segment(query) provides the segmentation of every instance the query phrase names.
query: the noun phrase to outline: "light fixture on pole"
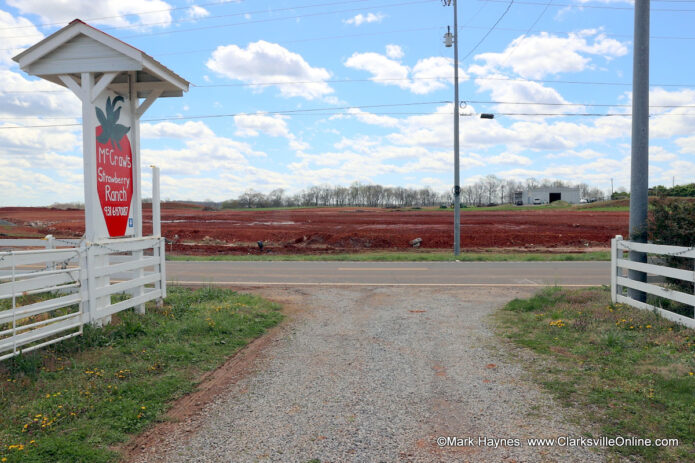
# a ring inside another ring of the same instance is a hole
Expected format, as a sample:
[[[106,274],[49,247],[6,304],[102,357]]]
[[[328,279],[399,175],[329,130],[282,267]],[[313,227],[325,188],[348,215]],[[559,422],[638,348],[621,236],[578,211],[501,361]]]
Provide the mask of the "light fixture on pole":
[[[454,20],[454,32],[452,33],[448,26],[447,32],[444,36],[444,41],[445,47],[454,47],[454,88],[455,92],[454,103],[454,185],[453,191],[454,197],[454,256],[460,255],[460,198],[461,194],[460,181],[459,136],[459,105],[458,50],[457,4],[457,0],[453,0]],[[450,0],[442,0],[445,7],[452,3]]]

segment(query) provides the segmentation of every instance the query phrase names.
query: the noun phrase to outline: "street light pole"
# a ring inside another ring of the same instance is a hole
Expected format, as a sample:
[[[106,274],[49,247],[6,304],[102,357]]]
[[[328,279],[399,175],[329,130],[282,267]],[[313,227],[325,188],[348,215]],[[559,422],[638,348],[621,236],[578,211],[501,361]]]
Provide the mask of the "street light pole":
[[[460,180],[459,132],[459,92],[458,63],[458,39],[457,16],[457,0],[453,0],[454,20],[454,30],[453,37],[449,30],[445,36],[445,46],[451,47],[453,41],[454,55],[454,89],[455,93],[454,102],[454,187],[453,191],[454,199],[454,256],[460,255],[460,199],[461,195]],[[452,2],[446,2],[447,6]]]

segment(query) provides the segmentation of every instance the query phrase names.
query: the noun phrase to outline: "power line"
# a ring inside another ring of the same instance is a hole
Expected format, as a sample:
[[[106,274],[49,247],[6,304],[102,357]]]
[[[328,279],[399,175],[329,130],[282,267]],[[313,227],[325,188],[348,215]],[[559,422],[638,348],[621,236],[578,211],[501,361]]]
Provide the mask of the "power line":
[[[246,112],[225,114],[186,116],[144,119],[140,122],[159,122],[221,118],[244,116],[261,116],[277,115],[300,116],[330,116],[334,115],[347,116],[359,116],[359,114],[349,113],[344,110],[371,108],[452,103],[448,101],[441,101],[439,102],[430,102],[383,105],[373,105],[318,108],[294,110],[266,111],[252,113]],[[632,113],[563,113],[495,112],[494,116],[529,116],[552,117],[632,117]],[[436,113],[426,112],[369,112],[368,115],[385,116],[412,115],[435,116],[448,116],[454,112],[440,112]],[[0,130],[62,127],[81,127],[82,123],[74,123],[70,124],[51,124],[20,126],[0,126]],[[652,113],[648,117],[695,117],[695,113]],[[461,114],[462,117],[469,117],[478,116],[479,112],[469,114]],[[59,119],[50,117],[44,119]],[[695,106],[683,106],[694,108]]]
[[[654,35],[650,35],[650,39],[671,40],[695,40],[695,36],[676,36]],[[601,34],[607,37],[633,38],[633,34],[620,34],[601,31]],[[524,36],[529,30],[519,28],[501,27],[497,27],[497,31],[520,32],[525,32]],[[575,31],[544,30],[542,31],[550,34],[566,34],[568,35],[577,31]],[[468,29],[481,30],[486,29],[486,27],[480,26],[459,26],[459,29]]]
[[[551,106],[577,106],[600,107],[632,107],[632,104],[605,104],[583,103],[568,103],[546,102],[548,103],[540,102],[532,102],[528,101],[522,102],[496,101],[487,101],[465,100],[464,103],[483,104],[496,104],[519,105],[528,105]],[[695,108],[695,105],[650,105],[651,108]]]
[[[518,113],[494,112],[495,117],[500,116],[541,116],[546,117],[550,116],[567,117],[632,117],[632,113]],[[654,113],[649,115],[650,118],[657,117],[695,117],[695,113],[682,114],[666,113]],[[476,116],[479,114],[462,114],[461,117],[467,117]]]
[[[435,30],[442,29],[442,26],[430,26],[432,27],[411,28],[386,31],[369,32],[305,38],[305,39],[284,40],[280,42],[275,42],[281,45],[287,44],[350,38],[371,36],[388,35],[398,33],[403,33]],[[150,54],[160,56],[170,56],[211,52],[219,47],[171,52],[150,52]],[[649,39],[668,40],[695,40],[695,36],[679,36],[651,35]],[[499,31],[518,32],[523,32],[528,33],[527,29],[504,27],[498,27],[495,29]],[[621,34],[606,32],[600,32],[607,37],[632,38],[632,34]],[[467,25],[459,26],[459,30],[469,29],[470,30],[484,30],[488,27]],[[568,35],[576,31],[546,30],[543,31],[551,34],[566,34]],[[21,50],[21,47],[10,47],[6,48],[0,48],[0,51],[4,51]],[[489,2],[481,0],[484,6]]]
[[[548,1],[543,9],[529,28],[525,31],[523,35],[524,39],[520,39],[510,51],[506,56],[501,66],[505,66],[509,59],[519,47],[522,41],[524,40],[537,24],[546,12],[553,0],[548,0]]]
[[[237,3],[245,1],[243,0],[218,0],[220,1],[202,4],[190,5],[183,7],[173,7],[164,9],[144,11],[145,12],[138,12],[102,17],[87,18],[83,21],[95,21],[107,19],[111,19],[124,18],[130,16],[141,16],[147,14],[154,14],[168,11],[183,10],[187,10],[197,6],[200,7],[222,5],[228,3]],[[69,19],[64,21],[61,21],[49,23],[40,23],[29,26],[16,26],[0,28],[0,31],[8,30],[32,28],[37,27],[45,27],[61,25],[69,23]]]
[[[542,83],[561,84],[597,85],[614,86],[632,86],[632,82],[610,82],[588,81],[560,80],[534,79],[511,78],[505,77],[491,77],[487,76],[485,77],[475,77],[470,80],[488,80],[507,81],[530,82]],[[658,87],[695,87],[695,84],[651,84],[651,88]]]
[[[323,41],[333,39],[351,38],[360,37],[382,35],[386,35],[398,33],[414,32],[419,31],[428,31],[442,29],[442,26],[430,26],[432,27],[412,28],[375,32],[369,32],[318,37],[312,37],[303,39],[285,40],[277,43],[281,45],[286,44],[307,42],[314,41]],[[159,56],[168,56],[209,52],[216,50],[218,47],[213,48],[208,48],[192,50],[172,52],[150,53],[148,54]],[[12,47],[8,48],[0,48],[0,51],[8,51],[21,49],[21,47]]]
[[[326,11],[299,15],[260,19],[234,23],[230,23],[204,26],[193,28],[144,33],[123,37],[123,39],[151,36],[164,35],[168,34],[230,27],[295,19],[358,11],[363,11],[366,7]],[[145,23],[132,25],[107,27],[100,29],[106,31],[134,29],[151,26],[188,22],[192,22],[192,19],[179,19],[168,22],[150,23]],[[345,4],[365,2],[369,0],[344,0],[335,2],[274,9],[273,12],[282,11],[292,11],[302,9]],[[209,16],[202,18],[197,18],[194,20],[199,21],[226,17],[230,17],[269,13],[265,10],[254,10],[223,15]],[[430,3],[436,0],[420,0],[392,4],[370,5],[369,8],[390,8],[423,3]],[[39,34],[24,35],[4,37],[5,39],[34,37]]]
[[[492,26],[478,42],[460,61],[465,61],[469,56],[475,52],[475,51],[491,33],[505,16],[507,14],[515,0],[510,0],[508,5],[502,14]],[[458,41],[459,37],[459,33],[460,32],[456,31],[456,40]]]
[[[199,18],[179,18],[175,20],[146,23],[130,24],[122,26],[113,26],[100,28],[104,31],[125,30],[164,25],[178,24],[192,22],[206,21],[214,19],[230,17],[235,17],[248,15],[265,14],[270,12],[267,10],[253,10],[219,15],[211,15]],[[330,6],[354,3],[362,3],[370,0],[343,0],[327,3],[322,3],[282,8],[276,8],[272,10],[272,13]],[[95,20],[123,17],[138,15],[138,13],[107,17],[105,18],[95,18]],[[21,38],[35,36],[40,34],[28,34],[30,35],[10,36],[4,38]],[[192,5],[185,7],[174,8],[176,9],[189,9],[195,6],[207,6],[211,4],[203,4],[201,5]],[[169,11],[167,10],[160,10],[153,12]],[[63,24],[66,22],[61,22],[56,24]],[[21,26],[25,28],[31,26]],[[90,20],[83,20],[86,22]]]
[[[574,7],[579,9],[582,8],[601,9],[618,10],[633,11],[634,7],[622,7],[603,5],[577,4],[561,3],[554,3],[550,6],[557,7]],[[664,8],[651,8],[651,11],[687,12],[695,12],[695,9]],[[514,2],[518,4],[529,5],[535,5],[544,6],[546,3],[521,0]],[[506,0],[478,0],[480,1],[496,3],[506,3]]]
[[[519,105],[538,106],[549,106],[566,107],[570,106],[585,107],[633,107],[629,104],[610,104],[588,103],[568,103],[546,102],[516,101],[518,102],[502,101],[462,100],[462,103],[471,104]],[[48,120],[75,119],[80,120],[82,116],[14,116],[16,117],[0,118],[0,120],[35,119]],[[695,108],[695,105],[650,105],[650,108],[674,109],[685,108]],[[297,110],[288,110],[285,112],[299,112],[303,111],[312,112],[326,109]],[[420,114],[425,115],[433,113],[408,113],[400,112],[392,114]],[[676,116],[689,114],[668,113],[656,114],[659,115],[665,115],[670,114]],[[432,104],[442,104],[451,103],[447,101],[433,102]],[[350,107],[348,108],[365,108],[366,106]],[[345,108],[330,108],[332,110],[343,109]],[[373,114],[391,114],[389,113],[370,113]],[[414,103],[417,104],[431,104],[429,103]],[[494,114],[506,114],[497,112]],[[197,117],[208,117],[206,116],[194,116]],[[391,107],[397,105],[387,105]],[[329,113],[333,115],[339,113]],[[566,113],[569,115],[576,113]],[[409,103],[404,105],[413,105]],[[256,113],[247,113],[251,115]],[[178,118],[172,118],[173,121]]]
[[[346,111],[352,109],[363,109],[393,107],[399,107],[440,104],[447,104],[452,102],[444,100],[445,101],[435,101],[407,103],[387,104],[365,105],[315,108],[288,110],[266,111],[251,113],[238,113],[207,115],[185,116],[160,118],[144,119],[140,122],[157,122],[182,120],[203,119],[222,118],[240,116],[267,115],[293,115],[299,113],[316,113],[330,111]],[[1,126],[0,130],[13,129],[40,128],[57,127],[67,127],[80,126],[83,124],[52,124],[48,125],[12,126]],[[333,114],[351,114],[342,112],[340,113],[330,113]]]
[[[201,27],[158,32],[146,33],[123,37],[123,39],[142,37],[146,37],[204,30],[217,29],[230,27],[281,21],[287,20],[330,15],[334,14],[358,11],[361,11],[365,8],[350,8],[352,9],[337,10],[313,13],[302,15],[288,16],[277,18],[272,18],[253,20],[237,23],[232,23],[217,25],[201,26]],[[391,8],[417,4],[431,3],[436,0],[417,0],[390,4],[372,5],[369,8]]]
[[[249,83],[202,84],[198,85],[192,83],[192,87],[201,89],[206,88],[243,87],[266,86],[298,85],[305,84],[336,83],[396,82],[401,81],[428,80],[437,80],[446,79],[443,77],[412,77],[408,78],[377,78],[355,79],[343,79],[304,81],[280,81]],[[535,79],[530,79],[486,76],[487,77],[474,77],[469,80],[482,80],[507,81],[525,83],[532,82],[537,83],[560,84],[589,85],[618,86],[631,86],[632,82],[611,82]],[[24,91],[18,90],[0,90],[0,97],[4,94],[24,94],[47,93],[72,93],[68,90],[64,89],[58,89],[54,90],[28,90]],[[670,84],[656,83],[651,85],[652,88],[666,87],[677,88],[695,88],[695,84],[682,83],[680,84]],[[540,104],[538,103],[528,103],[531,104]]]

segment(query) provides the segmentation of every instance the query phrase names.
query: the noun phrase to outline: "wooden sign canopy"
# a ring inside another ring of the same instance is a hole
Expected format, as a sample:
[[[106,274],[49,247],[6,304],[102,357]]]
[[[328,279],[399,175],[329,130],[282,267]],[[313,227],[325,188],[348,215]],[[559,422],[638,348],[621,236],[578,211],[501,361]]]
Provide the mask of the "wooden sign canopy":
[[[129,235],[142,236],[142,212],[141,195],[139,119],[158,97],[181,97],[190,88],[188,82],[145,53],[77,19],[68,25],[52,34],[13,58],[24,72],[68,88],[82,100],[83,146],[85,194],[85,237],[88,241]]]

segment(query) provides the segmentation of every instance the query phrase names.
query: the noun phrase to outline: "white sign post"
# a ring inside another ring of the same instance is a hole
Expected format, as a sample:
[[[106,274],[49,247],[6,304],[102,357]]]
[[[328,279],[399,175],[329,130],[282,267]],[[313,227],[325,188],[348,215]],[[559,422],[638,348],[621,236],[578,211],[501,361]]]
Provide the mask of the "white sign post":
[[[13,58],[23,71],[69,88],[82,100],[85,213],[85,241],[95,243],[102,240],[129,236],[142,237],[142,206],[139,119],[156,99],[162,97],[181,97],[188,89],[189,83],[143,52],[77,19]],[[84,311],[93,314],[110,303],[110,295],[97,298],[89,297],[93,306]],[[94,256],[93,268],[99,269],[108,266],[108,256]],[[108,277],[88,278],[89,284],[103,287],[109,284]],[[143,295],[145,287],[141,286],[132,290],[133,296]],[[142,251],[135,251],[134,259],[142,258]],[[144,313],[144,304],[135,309]],[[91,322],[109,322],[104,319]]]

